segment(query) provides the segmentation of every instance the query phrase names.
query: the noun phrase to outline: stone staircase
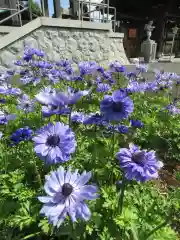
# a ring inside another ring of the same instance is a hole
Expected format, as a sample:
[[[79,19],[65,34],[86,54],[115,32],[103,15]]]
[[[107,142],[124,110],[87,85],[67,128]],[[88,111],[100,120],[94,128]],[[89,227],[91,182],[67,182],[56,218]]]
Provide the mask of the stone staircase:
[[[54,60],[54,61],[62,59],[71,59],[75,62],[84,61],[96,61],[103,65],[105,65],[111,61],[117,60],[126,65],[129,63],[124,50],[123,43],[124,33],[113,33],[111,23],[99,23],[67,19],[50,18],[42,17],[34,20],[21,27],[0,27],[0,71],[15,68],[13,62],[20,56],[22,56],[25,45],[42,50],[46,52],[47,59]]]

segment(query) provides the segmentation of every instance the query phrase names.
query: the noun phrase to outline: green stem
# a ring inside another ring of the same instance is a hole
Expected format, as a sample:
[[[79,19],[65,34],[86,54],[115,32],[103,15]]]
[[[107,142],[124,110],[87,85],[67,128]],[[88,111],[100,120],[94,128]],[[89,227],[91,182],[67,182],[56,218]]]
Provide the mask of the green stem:
[[[70,111],[68,121],[69,128],[71,125],[71,116],[72,112],[72,108],[71,106]]]
[[[169,221],[169,219],[166,219],[165,221],[158,225],[158,226],[148,233],[145,239],[146,240],[150,238],[148,237],[150,237],[156,232],[167,225]]]
[[[40,176],[38,168],[36,163],[36,159],[34,157],[34,165],[35,173],[37,180],[37,181],[41,187],[42,184],[41,183],[41,176]]]
[[[21,239],[21,240],[25,240],[36,236],[40,234],[42,232],[38,232],[31,234]]]
[[[70,221],[71,231],[71,238],[74,240],[76,239],[75,232],[74,225],[72,221]]]
[[[119,196],[118,211],[118,212],[121,216],[123,209],[124,196],[126,185],[127,187],[127,181],[123,175],[121,190]]]

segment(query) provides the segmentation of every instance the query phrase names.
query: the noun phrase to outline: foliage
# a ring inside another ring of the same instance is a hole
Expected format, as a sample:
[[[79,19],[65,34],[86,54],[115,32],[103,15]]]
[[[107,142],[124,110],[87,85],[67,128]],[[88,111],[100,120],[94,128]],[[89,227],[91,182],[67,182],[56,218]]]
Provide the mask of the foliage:
[[[30,4],[32,10],[32,14],[36,16],[37,17],[38,17],[42,16],[42,12],[40,7],[38,3],[37,2],[33,0],[29,0],[29,4]]]

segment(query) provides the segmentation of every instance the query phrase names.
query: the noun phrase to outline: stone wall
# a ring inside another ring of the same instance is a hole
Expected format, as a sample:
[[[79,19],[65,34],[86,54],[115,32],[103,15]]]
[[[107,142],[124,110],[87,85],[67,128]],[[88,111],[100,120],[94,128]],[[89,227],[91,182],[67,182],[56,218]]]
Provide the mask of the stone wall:
[[[41,26],[33,31],[8,45],[0,49],[0,71],[9,68],[14,68],[13,60],[14,61],[23,54],[24,45],[35,48],[45,51],[47,55],[47,59],[52,60],[71,59],[75,62],[84,61],[96,61],[103,65],[107,64],[110,60],[119,60],[123,64],[129,64],[125,54],[123,46],[123,34],[119,33],[113,33],[110,31],[105,30],[93,29],[68,28],[45,26]]]

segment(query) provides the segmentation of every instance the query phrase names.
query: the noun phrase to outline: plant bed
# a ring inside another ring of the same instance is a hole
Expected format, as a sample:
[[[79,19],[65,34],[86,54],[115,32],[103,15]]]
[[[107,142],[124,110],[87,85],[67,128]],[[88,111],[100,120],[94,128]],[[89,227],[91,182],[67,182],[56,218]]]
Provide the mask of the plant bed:
[[[97,239],[104,240],[178,240],[178,229],[180,225],[178,216],[180,191],[179,186],[179,156],[180,140],[179,133],[180,125],[179,116],[180,112],[178,98],[173,96],[172,85],[178,87],[180,76],[160,71],[156,73],[153,81],[146,81],[142,73],[147,71],[148,65],[137,65],[135,72],[130,73],[117,61],[111,63],[105,68],[94,62],[79,62],[75,68],[69,60],[61,60],[57,62],[47,62],[42,51],[25,47],[23,58],[15,62],[17,71],[8,71],[0,75],[1,84],[0,89],[1,98],[0,100],[1,146],[0,163],[1,170],[0,179],[0,221],[1,239],[23,240],[27,239],[40,240],[72,239],[81,240]],[[172,163],[170,168],[170,158]]]

